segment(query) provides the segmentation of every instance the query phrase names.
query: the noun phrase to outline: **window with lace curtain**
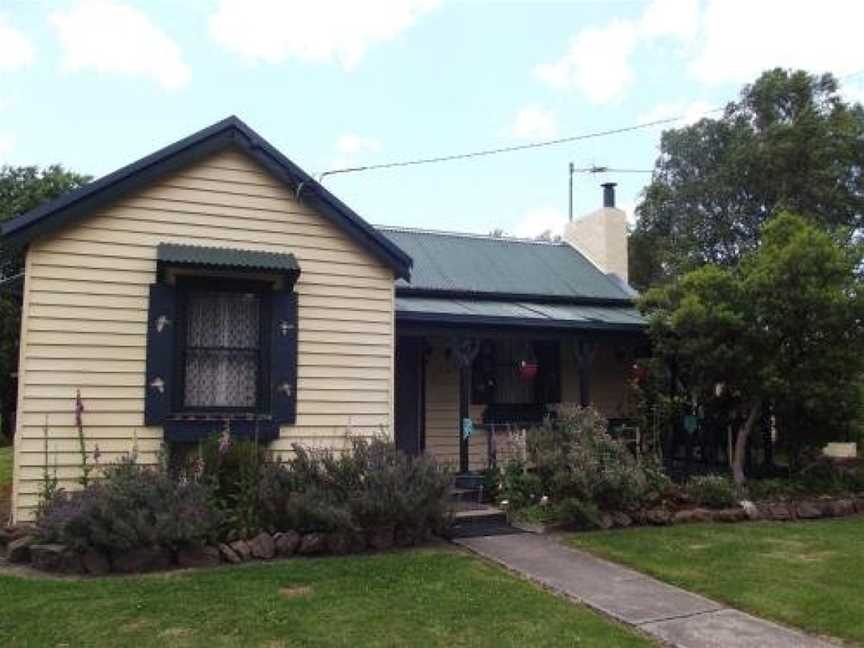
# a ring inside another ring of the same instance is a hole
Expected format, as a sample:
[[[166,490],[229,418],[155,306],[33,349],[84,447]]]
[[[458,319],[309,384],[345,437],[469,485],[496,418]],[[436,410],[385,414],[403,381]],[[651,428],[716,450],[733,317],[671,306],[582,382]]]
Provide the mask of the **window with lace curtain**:
[[[262,341],[266,338],[261,324],[267,320],[262,313],[266,305],[265,293],[253,290],[232,290],[230,283],[223,285],[227,289],[214,290],[202,285],[185,290],[182,305],[183,329],[181,337],[182,351],[179,355],[181,380],[177,382],[182,391],[180,401],[184,410],[229,410],[256,411],[261,408],[262,380],[266,369],[263,365]]]

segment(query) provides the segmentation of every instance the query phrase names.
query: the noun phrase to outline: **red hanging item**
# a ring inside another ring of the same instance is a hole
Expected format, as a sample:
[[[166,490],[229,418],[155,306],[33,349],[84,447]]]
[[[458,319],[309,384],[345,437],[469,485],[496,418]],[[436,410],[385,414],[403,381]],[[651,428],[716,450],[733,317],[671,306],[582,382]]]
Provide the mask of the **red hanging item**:
[[[537,360],[530,343],[525,345],[523,353],[517,363],[517,372],[520,380],[527,383],[532,381],[538,376],[539,366]]]

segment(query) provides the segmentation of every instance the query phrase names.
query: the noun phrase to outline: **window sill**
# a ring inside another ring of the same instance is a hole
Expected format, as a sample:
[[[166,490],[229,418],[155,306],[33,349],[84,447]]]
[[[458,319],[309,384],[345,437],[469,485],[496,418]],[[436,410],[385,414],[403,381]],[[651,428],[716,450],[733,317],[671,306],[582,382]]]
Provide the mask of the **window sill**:
[[[270,414],[212,413],[192,413],[174,414],[167,418],[163,425],[165,440],[169,442],[196,442],[220,434],[224,429],[226,422],[230,425],[231,436],[235,438],[255,440],[262,442],[268,442],[279,438],[279,425],[274,422]]]

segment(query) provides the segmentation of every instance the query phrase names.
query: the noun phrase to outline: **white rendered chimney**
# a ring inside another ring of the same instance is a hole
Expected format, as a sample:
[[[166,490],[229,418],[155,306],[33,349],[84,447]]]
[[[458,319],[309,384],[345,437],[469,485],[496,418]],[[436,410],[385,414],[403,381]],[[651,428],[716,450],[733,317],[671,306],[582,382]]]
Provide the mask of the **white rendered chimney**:
[[[613,273],[626,283],[628,279],[628,254],[626,213],[615,207],[615,183],[603,183],[604,195],[603,207],[566,224],[563,239],[586,256],[605,273]]]

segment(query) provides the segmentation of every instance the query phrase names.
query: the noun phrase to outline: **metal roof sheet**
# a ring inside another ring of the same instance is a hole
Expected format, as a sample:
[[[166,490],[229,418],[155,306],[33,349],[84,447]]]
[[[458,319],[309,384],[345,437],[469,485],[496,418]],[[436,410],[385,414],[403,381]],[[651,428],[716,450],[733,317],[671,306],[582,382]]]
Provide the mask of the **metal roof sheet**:
[[[414,259],[410,283],[403,280],[397,281],[397,288],[464,292],[478,294],[503,294],[603,300],[631,300],[634,296],[622,283],[605,274],[568,243],[555,243],[384,227],[379,230]]]
[[[396,303],[397,318],[403,321],[411,321],[435,323],[480,323],[510,325],[573,328],[626,329],[641,330],[647,323],[634,306],[607,306],[572,304],[557,304],[517,301],[506,301],[487,299],[463,299],[397,296]]]
[[[176,264],[206,266],[239,268],[285,272],[297,272],[300,268],[294,255],[289,253],[274,253],[230,248],[210,247],[164,243],[159,243],[157,250],[157,257],[159,261]]]

